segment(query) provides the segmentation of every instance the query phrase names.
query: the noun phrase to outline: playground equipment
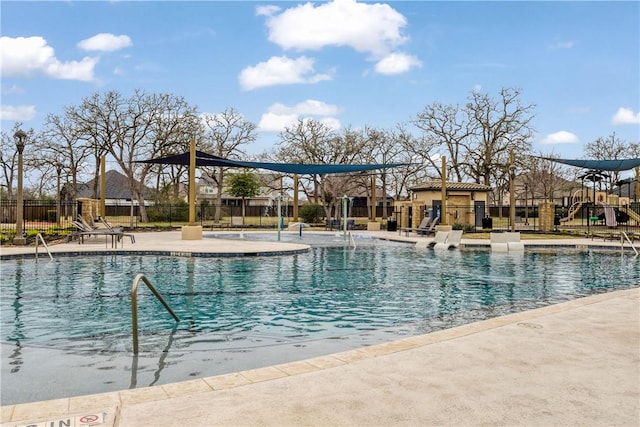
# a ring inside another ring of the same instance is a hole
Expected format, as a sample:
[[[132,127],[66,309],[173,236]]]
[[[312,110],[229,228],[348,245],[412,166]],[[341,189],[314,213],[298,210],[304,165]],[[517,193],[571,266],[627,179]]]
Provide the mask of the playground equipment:
[[[628,215],[629,219],[634,220],[640,223],[640,214],[639,214],[633,210],[627,205],[621,205],[619,208],[620,211],[623,212]]]
[[[561,222],[568,222],[573,220],[578,214],[582,212],[583,204],[589,202],[588,189],[582,189],[575,191],[572,197],[573,202],[569,209],[567,217],[561,218]]]

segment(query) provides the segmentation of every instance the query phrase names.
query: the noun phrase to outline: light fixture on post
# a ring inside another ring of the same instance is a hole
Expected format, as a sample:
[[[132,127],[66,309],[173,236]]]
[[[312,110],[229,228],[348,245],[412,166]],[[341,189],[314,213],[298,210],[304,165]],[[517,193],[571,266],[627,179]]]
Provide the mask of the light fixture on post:
[[[23,206],[24,205],[23,198],[23,152],[27,138],[27,134],[21,130],[17,130],[14,135],[16,146],[18,153],[17,193],[16,200],[16,233],[13,241],[14,245],[26,245],[26,239],[23,233],[23,213],[24,215]]]

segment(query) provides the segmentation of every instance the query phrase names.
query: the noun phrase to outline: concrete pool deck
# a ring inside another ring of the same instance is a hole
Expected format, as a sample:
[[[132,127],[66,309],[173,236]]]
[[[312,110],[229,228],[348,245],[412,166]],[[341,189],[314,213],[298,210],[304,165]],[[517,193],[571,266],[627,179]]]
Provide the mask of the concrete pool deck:
[[[579,299],[542,308],[495,318],[440,331],[349,351],[270,367],[158,386],[0,407],[1,426],[89,425],[81,422],[95,419],[94,425],[119,426],[306,425],[640,425],[640,288],[634,288]],[[240,242],[237,247],[225,241],[222,249],[210,239],[199,241],[181,241],[179,232],[167,233],[136,233],[136,244],[124,243],[124,250],[197,252],[231,250],[241,253],[283,251],[294,248],[290,244],[270,242]],[[51,246],[51,251],[105,251],[105,241],[71,243]],[[617,245],[621,243],[574,239],[553,241],[534,240],[536,245]],[[32,248],[2,248],[2,255],[34,253]],[[380,232],[380,236],[397,240],[397,234]],[[629,262],[640,261],[630,256]]]

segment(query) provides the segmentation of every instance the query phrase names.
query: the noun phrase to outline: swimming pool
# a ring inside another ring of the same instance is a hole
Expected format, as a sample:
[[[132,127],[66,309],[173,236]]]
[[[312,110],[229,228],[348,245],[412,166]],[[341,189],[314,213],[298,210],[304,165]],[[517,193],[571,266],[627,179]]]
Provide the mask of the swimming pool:
[[[313,247],[308,253],[289,256],[227,258],[201,258],[129,255],[103,255],[76,257],[58,257],[51,262],[16,259],[2,261],[2,275],[0,313],[2,340],[2,405],[158,384],[270,365],[369,345],[563,301],[595,293],[638,286],[640,264],[634,258],[613,253],[590,252],[501,254],[484,251],[438,251],[418,249],[402,244],[378,242],[373,245],[359,245],[357,250],[344,247]],[[139,302],[140,355],[132,356],[130,291],[133,278],[142,271],[151,280],[182,320],[177,324],[147,290],[140,287]]]

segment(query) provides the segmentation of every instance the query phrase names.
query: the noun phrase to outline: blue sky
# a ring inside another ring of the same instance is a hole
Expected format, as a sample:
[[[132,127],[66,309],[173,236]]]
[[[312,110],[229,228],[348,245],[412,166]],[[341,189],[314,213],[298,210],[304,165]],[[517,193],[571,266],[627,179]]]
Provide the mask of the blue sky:
[[[411,119],[431,102],[464,103],[472,90],[480,90],[497,98],[501,86],[522,88],[522,102],[536,104],[534,149],[564,157],[582,157],[584,144],[613,133],[627,142],[640,142],[640,2],[428,2],[416,1],[376,3],[339,0],[330,2],[208,1],[184,2],[72,2],[1,1],[2,130],[8,131],[17,120],[38,131],[47,113],[62,114],[64,106],[81,104],[82,99],[98,91],[116,90],[127,96],[137,89],[181,95],[203,113],[217,113],[231,106],[260,127],[258,141],[246,151],[257,154],[271,147],[282,127],[301,116],[322,120],[337,128],[371,126],[389,128]]]

